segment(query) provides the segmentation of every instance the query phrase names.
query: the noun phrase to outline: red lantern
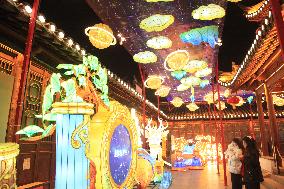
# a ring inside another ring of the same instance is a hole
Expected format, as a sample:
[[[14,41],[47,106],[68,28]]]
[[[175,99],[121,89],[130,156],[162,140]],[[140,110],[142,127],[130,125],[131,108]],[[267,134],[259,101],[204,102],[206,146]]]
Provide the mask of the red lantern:
[[[232,98],[231,96],[228,100],[227,98],[227,103],[231,105],[232,107],[233,105],[233,109],[237,108],[235,107],[237,103],[238,104],[240,100],[238,97],[234,96]]]

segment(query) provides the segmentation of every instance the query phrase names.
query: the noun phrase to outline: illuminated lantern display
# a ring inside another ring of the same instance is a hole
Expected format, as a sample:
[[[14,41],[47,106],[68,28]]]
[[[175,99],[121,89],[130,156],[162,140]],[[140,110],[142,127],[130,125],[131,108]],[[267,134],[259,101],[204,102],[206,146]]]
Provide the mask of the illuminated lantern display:
[[[169,54],[166,58],[164,62],[164,68],[169,71],[177,71],[181,70],[185,67],[189,60],[189,52],[188,54],[187,50],[178,50]]]
[[[194,103],[191,103],[185,106],[189,109],[189,110],[194,112],[195,111],[200,108]]]
[[[113,32],[109,26],[101,23],[99,24],[97,24],[91,27],[86,28],[85,30],[85,34],[89,37],[89,39],[93,46],[94,46],[99,49],[103,49],[107,48],[112,45],[115,45],[117,42],[116,38],[114,37]]]
[[[155,95],[157,95],[161,97],[165,97],[168,96],[169,93],[171,89],[170,87],[164,85],[160,85],[162,86],[160,87],[156,90]]]
[[[218,5],[214,4],[210,4],[206,6],[201,6],[192,12],[192,15],[194,19],[205,20],[212,20],[217,18],[221,18],[225,16],[225,9]]]
[[[240,102],[240,100],[237,96],[233,96],[234,97],[230,97],[228,100],[227,98],[227,103],[231,105],[233,108],[234,109],[236,109],[236,105]]]
[[[194,73],[200,70],[202,70],[206,68],[207,68],[208,65],[207,62],[200,60],[193,60],[189,61],[185,67],[184,66],[183,70],[189,73]]]
[[[236,104],[236,106],[242,106],[244,103],[244,99],[242,97],[238,96],[236,97],[239,98],[239,103]]]
[[[157,36],[159,37],[154,37],[150,39],[146,42],[147,46],[154,49],[166,49],[171,47],[172,46],[172,42],[168,37],[162,36]]]
[[[150,147],[150,153],[151,157],[155,159],[158,157],[158,160],[161,160],[162,156],[162,148],[161,146],[162,138],[166,137],[169,132],[170,131],[166,130],[168,126],[164,126],[161,119],[159,119],[159,125],[158,127],[154,126],[151,125],[152,119],[150,119],[147,124],[145,128],[145,137],[146,137]]]
[[[52,112],[57,114],[56,121],[56,168],[55,189],[76,189],[78,188],[87,189],[89,180],[88,179],[89,161],[86,154],[86,147],[87,149],[89,144],[88,135],[88,129],[90,125],[90,115],[95,114],[93,109],[94,105],[89,103],[65,103],[57,102],[53,104],[53,108]],[[69,182],[71,178],[73,182]]]
[[[171,102],[175,107],[179,107],[184,103],[182,99],[179,97],[174,97],[172,101]]]
[[[153,52],[149,51],[143,51],[145,52],[140,52],[134,55],[133,57],[134,61],[140,63],[144,64],[155,63],[157,61],[157,57]]]
[[[273,103],[277,106],[284,106],[284,99],[280,97],[278,97],[278,96],[274,94],[273,96],[272,94],[273,99]]]
[[[194,45],[200,45],[202,42],[207,43],[213,48],[214,48],[218,41],[219,32],[218,31],[218,26],[213,25],[211,26],[207,26],[199,28],[192,29],[189,31],[180,34],[180,39],[185,43],[190,43]]]
[[[143,29],[148,32],[152,32],[156,31],[157,32],[162,31],[168,27],[172,24],[174,23],[174,17],[171,15],[164,15],[156,14],[142,20],[139,26],[142,30]]]
[[[95,188],[111,188],[115,189],[124,188],[134,188],[136,171],[144,171],[142,170],[137,170],[137,151],[138,131],[134,121],[131,117],[131,114],[128,108],[115,101],[111,101],[108,109],[100,105],[96,114],[92,117],[88,133],[90,141],[90,145],[87,151],[87,156],[91,162],[95,163],[96,172],[95,177]],[[87,180],[86,177],[83,179]]]
[[[209,80],[201,80],[200,85],[201,88],[203,88],[210,84]]]
[[[216,91],[214,95],[214,100],[213,99],[213,92],[210,92],[204,96],[204,101],[205,101],[209,104],[215,103],[214,102],[215,99],[215,102],[218,98],[218,94]]]
[[[164,78],[160,76],[156,75],[150,75],[144,83],[145,87],[152,89],[156,89],[160,88],[164,81]]]
[[[226,89],[224,92],[224,97],[227,98],[231,95],[231,90],[230,89]]]
[[[142,143],[141,136],[143,132],[141,128],[139,123],[139,119],[136,114],[136,111],[133,107],[131,110],[131,116],[135,122],[137,132],[138,136],[138,138],[137,136],[138,140],[137,143],[139,148],[142,147]]]
[[[171,76],[177,79],[177,80],[181,80],[185,75],[186,77],[186,71],[173,71],[172,73],[171,71]]]
[[[137,151],[138,155],[137,163],[137,167],[136,178],[142,189],[146,189],[147,187],[153,179],[154,177],[154,169],[155,159],[153,159],[147,151],[141,148],[140,147]]]
[[[227,1],[235,3],[238,2],[243,1],[241,0],[227,0]]]
[[[221,109],[219,107],[219,103],[218,101],[215,105],[218,110],[224,110],[226,107],[226,106],[225,102],[221,101],[220,100]]]
[[[201,81],[201,79],[197,77],[192,76],[188,76],[190,77],[183,78],[181,81],[182,84],[188,86],[196,86],[200,85]]]
[[[250,96],[247,98],[247,102],[250,104],[253,102],[254,96]]]
[[[17,188],[16,183],[16,157],[18,156],[19,152],[19,145],[15,143],[0,143],[0,187],[4,189],[4,188],[9,189],[13,189]]]
[[[191,86],[185,85],[186,84],[181,84],[177,87],[177,91],[181,91],[179,92],[184,91],[185,91],[189,89]]]
[[[202,69],[203,70],[198,70],[195,74],[196,77],[205,77],[211,74],[212,72],[212,68],[207,68],[209,67]]]

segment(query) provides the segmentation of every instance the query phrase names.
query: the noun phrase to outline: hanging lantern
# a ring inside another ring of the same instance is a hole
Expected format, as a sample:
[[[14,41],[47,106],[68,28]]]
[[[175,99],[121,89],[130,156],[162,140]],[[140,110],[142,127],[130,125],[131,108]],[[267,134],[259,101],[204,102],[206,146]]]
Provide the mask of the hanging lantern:
[[[170,87],[164,85],[160,85],[162,86],[156,90],[155,95],[157,95],[161,97],[165,97],[168,96],[169,93],[171,89]]]
[[[196,86],[200,85],[201,81],[201,79],[197,77],[191,76],[181,79],[181,83],[187,86]]]
[[[141,63],[145,64],[154,63],[157,61],[157,57],[153,52],[149,51],[143,51],[145,52],[140,52],[134,55],[133,58],[135,62]]]
[[[171,102],[175,107],[179,107],[184,103],[182,99],[179,97],[174,97],[172,101]]]
[[[213,92],[210,92],[204,96],[204,101],[205,101],[209,104],[215,103],[214,102],[215,99],[215,102],[218,98],[218,93],[215,92],[214,96],[214,101],[213,99]]]
[[[112,45],[115,45],[117,42],[116,38],[114,37],[113,32],[109,26],[105,24],[100,23],[90,27],[89,27],[85,29],[85,33],[89,38],[89,39],[93,46],[94,46],[99,49],[103,49],[107,48]]]
[[[156,14],[142,20],[139,26],[142,29],[146,30],[148,32],[154,32],[154,31],[158,32],[163,30],[170,26],[170,25],[174,23],[174,17],[171,15],[164,15]]]
[[[218,5],[214,4],[210,4],[206,6],[201,6],[193,11],[192,13],[192,17],[195,19],[204,20],[212,20],[217,18],[221,18],[225,16],[225,9]]]
[[[162,76],[154,75],[150,75],[152,76],[148,76],[147,80],[144,83],[145,87],[152,89],[156,89],[160,88],[163,82],[164,82],[164,78]]]
[[[146,42],[147,46],[154,49],[166,49],[171,47],[172,46],[172,42],[168,37],[162,36],[157,36],[159,37],[154,37],[150,39]]]
[[[198,70],[195,74],[196,77],[205,77],[211,74],[212,72],[212,68],[209,68],[207,67],[201,70]]]
[[[164,68],[169,71],[178,71],[183,69],[189,60],[189,53],[185,50],[178,50],[169,54],[166,58],[164,62]]]
[[[181,92],[184,91],[188,90],[190,87],[190,86],[182,84],[181,84],[177,87],[177,91]]]
[[[194,103],[191,103],[185,106],[191,111],[195,111],[200,108]]]
[[[247,98],[247,102],[250,104],[253,102],[254,96],[250,96]]]
[[[221,109],[219,107],[219,103],[218,101],[215,105],[218,110],[224,110],[226,107],[226,106],[225,102],[221,101],[220,100]]]
[[[284,99],[280,97],[278,97],[278,96],[274,94],[275,95],[272,95],[273,100],[273,104],[275,104],[277,106],[284,106]]]
[[[173,71],[175,72],[171,72],[171,76],[177,79],[177,80],[181,80],[185,75],[186,77],[186,72],[184,71]]]
[[[227,103],[231,105],[233,108],[234,109],[236,109],[236,105],[238,104],[240,100],[237,96],[232,96],[234,97],[229,97],[231,98],[227,99]]]
[[[208,84],[209,86],[209,80],[201,80],[200,85],[201,88],[205,88]]]
[[[227,98],[231,95],[231,90],[230,89],[226,89],[224,92],[224,97]]]
[[[239,98],[239,103],[235,105],[238,106],[242,106],[244,103],[244,99],[242,97],[238,96],[236,97]]]
[[[189,73],[195,73],[197,71],[204,69],[208,66],[207,62],[200,60],[192,60],[188,62],[187,65],[184,66],[183,70],[184,70]]]

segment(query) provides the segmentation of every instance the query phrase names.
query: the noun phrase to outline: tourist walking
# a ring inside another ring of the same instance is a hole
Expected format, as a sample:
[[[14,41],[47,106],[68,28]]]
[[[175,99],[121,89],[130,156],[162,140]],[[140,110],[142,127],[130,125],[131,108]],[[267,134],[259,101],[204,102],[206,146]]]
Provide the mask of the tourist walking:
[[[229,171],[231,174],[232,189],[242,189],[242,178],[241,174],[242,164],[243,152],[244,148],[242,143],[240,139],[236,138],[234,138],[230,144],[229,143],[228,148],[225,153],[226,158],[228,159]]]
[[[246,189],[260,189],[260,182],[264,181],[263,180],[263,177],[259,160],[260,154],[255,141],[252,137],[248,136],[247,136],[243,138],[243,145],[245,149],[244,152],[244,176],[243,178]]]

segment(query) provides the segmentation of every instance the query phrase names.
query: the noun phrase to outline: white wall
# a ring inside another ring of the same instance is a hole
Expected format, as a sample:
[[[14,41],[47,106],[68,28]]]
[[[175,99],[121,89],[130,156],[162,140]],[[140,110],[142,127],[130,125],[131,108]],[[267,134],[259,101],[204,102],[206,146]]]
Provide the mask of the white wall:
[[[8,119],[10,106],[12,91],[13,89],[14,77],[0,72],[0,143],[5,141],[6,132]]]

